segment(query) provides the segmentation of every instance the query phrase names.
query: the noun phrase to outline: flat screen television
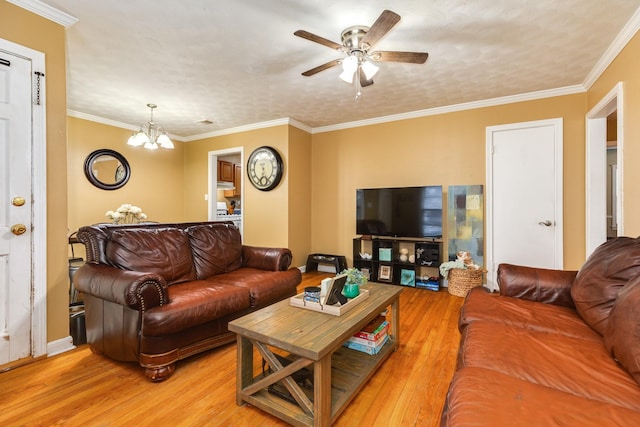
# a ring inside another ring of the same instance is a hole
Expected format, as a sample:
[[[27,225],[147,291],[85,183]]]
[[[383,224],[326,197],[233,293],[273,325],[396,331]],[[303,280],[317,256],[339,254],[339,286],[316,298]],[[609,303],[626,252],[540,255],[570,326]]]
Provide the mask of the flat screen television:
[[[424,186],[420,187],[356,189],[356,234],[395,237],[436,238],[442,237],[443,214],[442,209],[442,186]]]

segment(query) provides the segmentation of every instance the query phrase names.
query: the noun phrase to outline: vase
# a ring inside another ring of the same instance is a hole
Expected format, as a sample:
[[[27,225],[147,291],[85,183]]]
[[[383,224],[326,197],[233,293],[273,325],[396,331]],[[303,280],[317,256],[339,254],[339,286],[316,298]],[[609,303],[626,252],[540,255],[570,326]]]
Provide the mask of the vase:
[[[359,285],[356,283],[348,283],[344,285],[343,290],[342,292],[344,296],[350,299],[357,297],[359,294]]]

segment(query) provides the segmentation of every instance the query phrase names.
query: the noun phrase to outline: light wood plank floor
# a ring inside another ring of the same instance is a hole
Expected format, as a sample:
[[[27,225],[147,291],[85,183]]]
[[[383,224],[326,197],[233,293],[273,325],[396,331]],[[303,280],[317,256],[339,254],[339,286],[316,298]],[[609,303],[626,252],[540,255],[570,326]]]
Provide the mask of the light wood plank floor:
[[[254,407],[235,405],[235,380],[236,352],[235,343],[225,346],[180,362],[173,376],[163,383],[154,384],[146,380],[142,369],[137,364],[116,362],[92,353],[86,344],[75,350],[8,371],[0,374],[0,426],[49,426],[53,425],[86,426],[282,426],[286,424]],[[437,426],[448,385],[454,371],[459,339],[457,324],[462,298],[451,296],[445,291],[436,292],[406,288],[400,297],[401,347],[382,366],[336,422],[336,426]],[[325,273],[306,273],[300,287],[315,285],[321,278],[331,276]]]

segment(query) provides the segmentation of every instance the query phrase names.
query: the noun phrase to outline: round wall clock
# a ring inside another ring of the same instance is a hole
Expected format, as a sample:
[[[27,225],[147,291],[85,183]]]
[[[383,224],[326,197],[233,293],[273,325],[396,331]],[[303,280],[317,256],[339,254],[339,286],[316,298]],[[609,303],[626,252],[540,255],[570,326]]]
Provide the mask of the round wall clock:
[[[249,157],[247,165],[247,169],[248,177],[252,184],[258,189],[262,191],[269,191],[275,188],[279,183],[282,177],[283,171],[283,165],[282,160],[279,154],[274,148],[266,146],[262,146],[253,151]]]

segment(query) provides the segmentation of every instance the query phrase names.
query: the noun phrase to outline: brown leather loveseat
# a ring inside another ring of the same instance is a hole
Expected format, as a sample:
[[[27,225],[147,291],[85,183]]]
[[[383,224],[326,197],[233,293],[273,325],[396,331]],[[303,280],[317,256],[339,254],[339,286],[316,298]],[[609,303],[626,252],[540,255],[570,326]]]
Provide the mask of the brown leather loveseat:
[[[202,223],[114,225],[105,224],[80,228],[77,236],[87,249],[87,263],[76,272],[73,283],[83,294],[86,316],[87,339],[93,351],[120,361],[136,361],[146,369],[146,376],[153,381],[163,381],[173,373],[176,361],[235,340],[235,335],[226,328],[229,321],[253,311],[294,295],[302,274],[298,268],[289,268],[292,258],[290,250],[244,246],[240,234],[232,223],[207,222]]]
[[[442,417],[442,426],[636,426],[640,425],[640,239],[621,237],[602,244],[590,257],[578,272],[539,269],[505,264],[499,266],[498,277],[500,296],[475,287],[468,295],[461,310],[459,325],[462,336],[457,368],[450,386]]]

